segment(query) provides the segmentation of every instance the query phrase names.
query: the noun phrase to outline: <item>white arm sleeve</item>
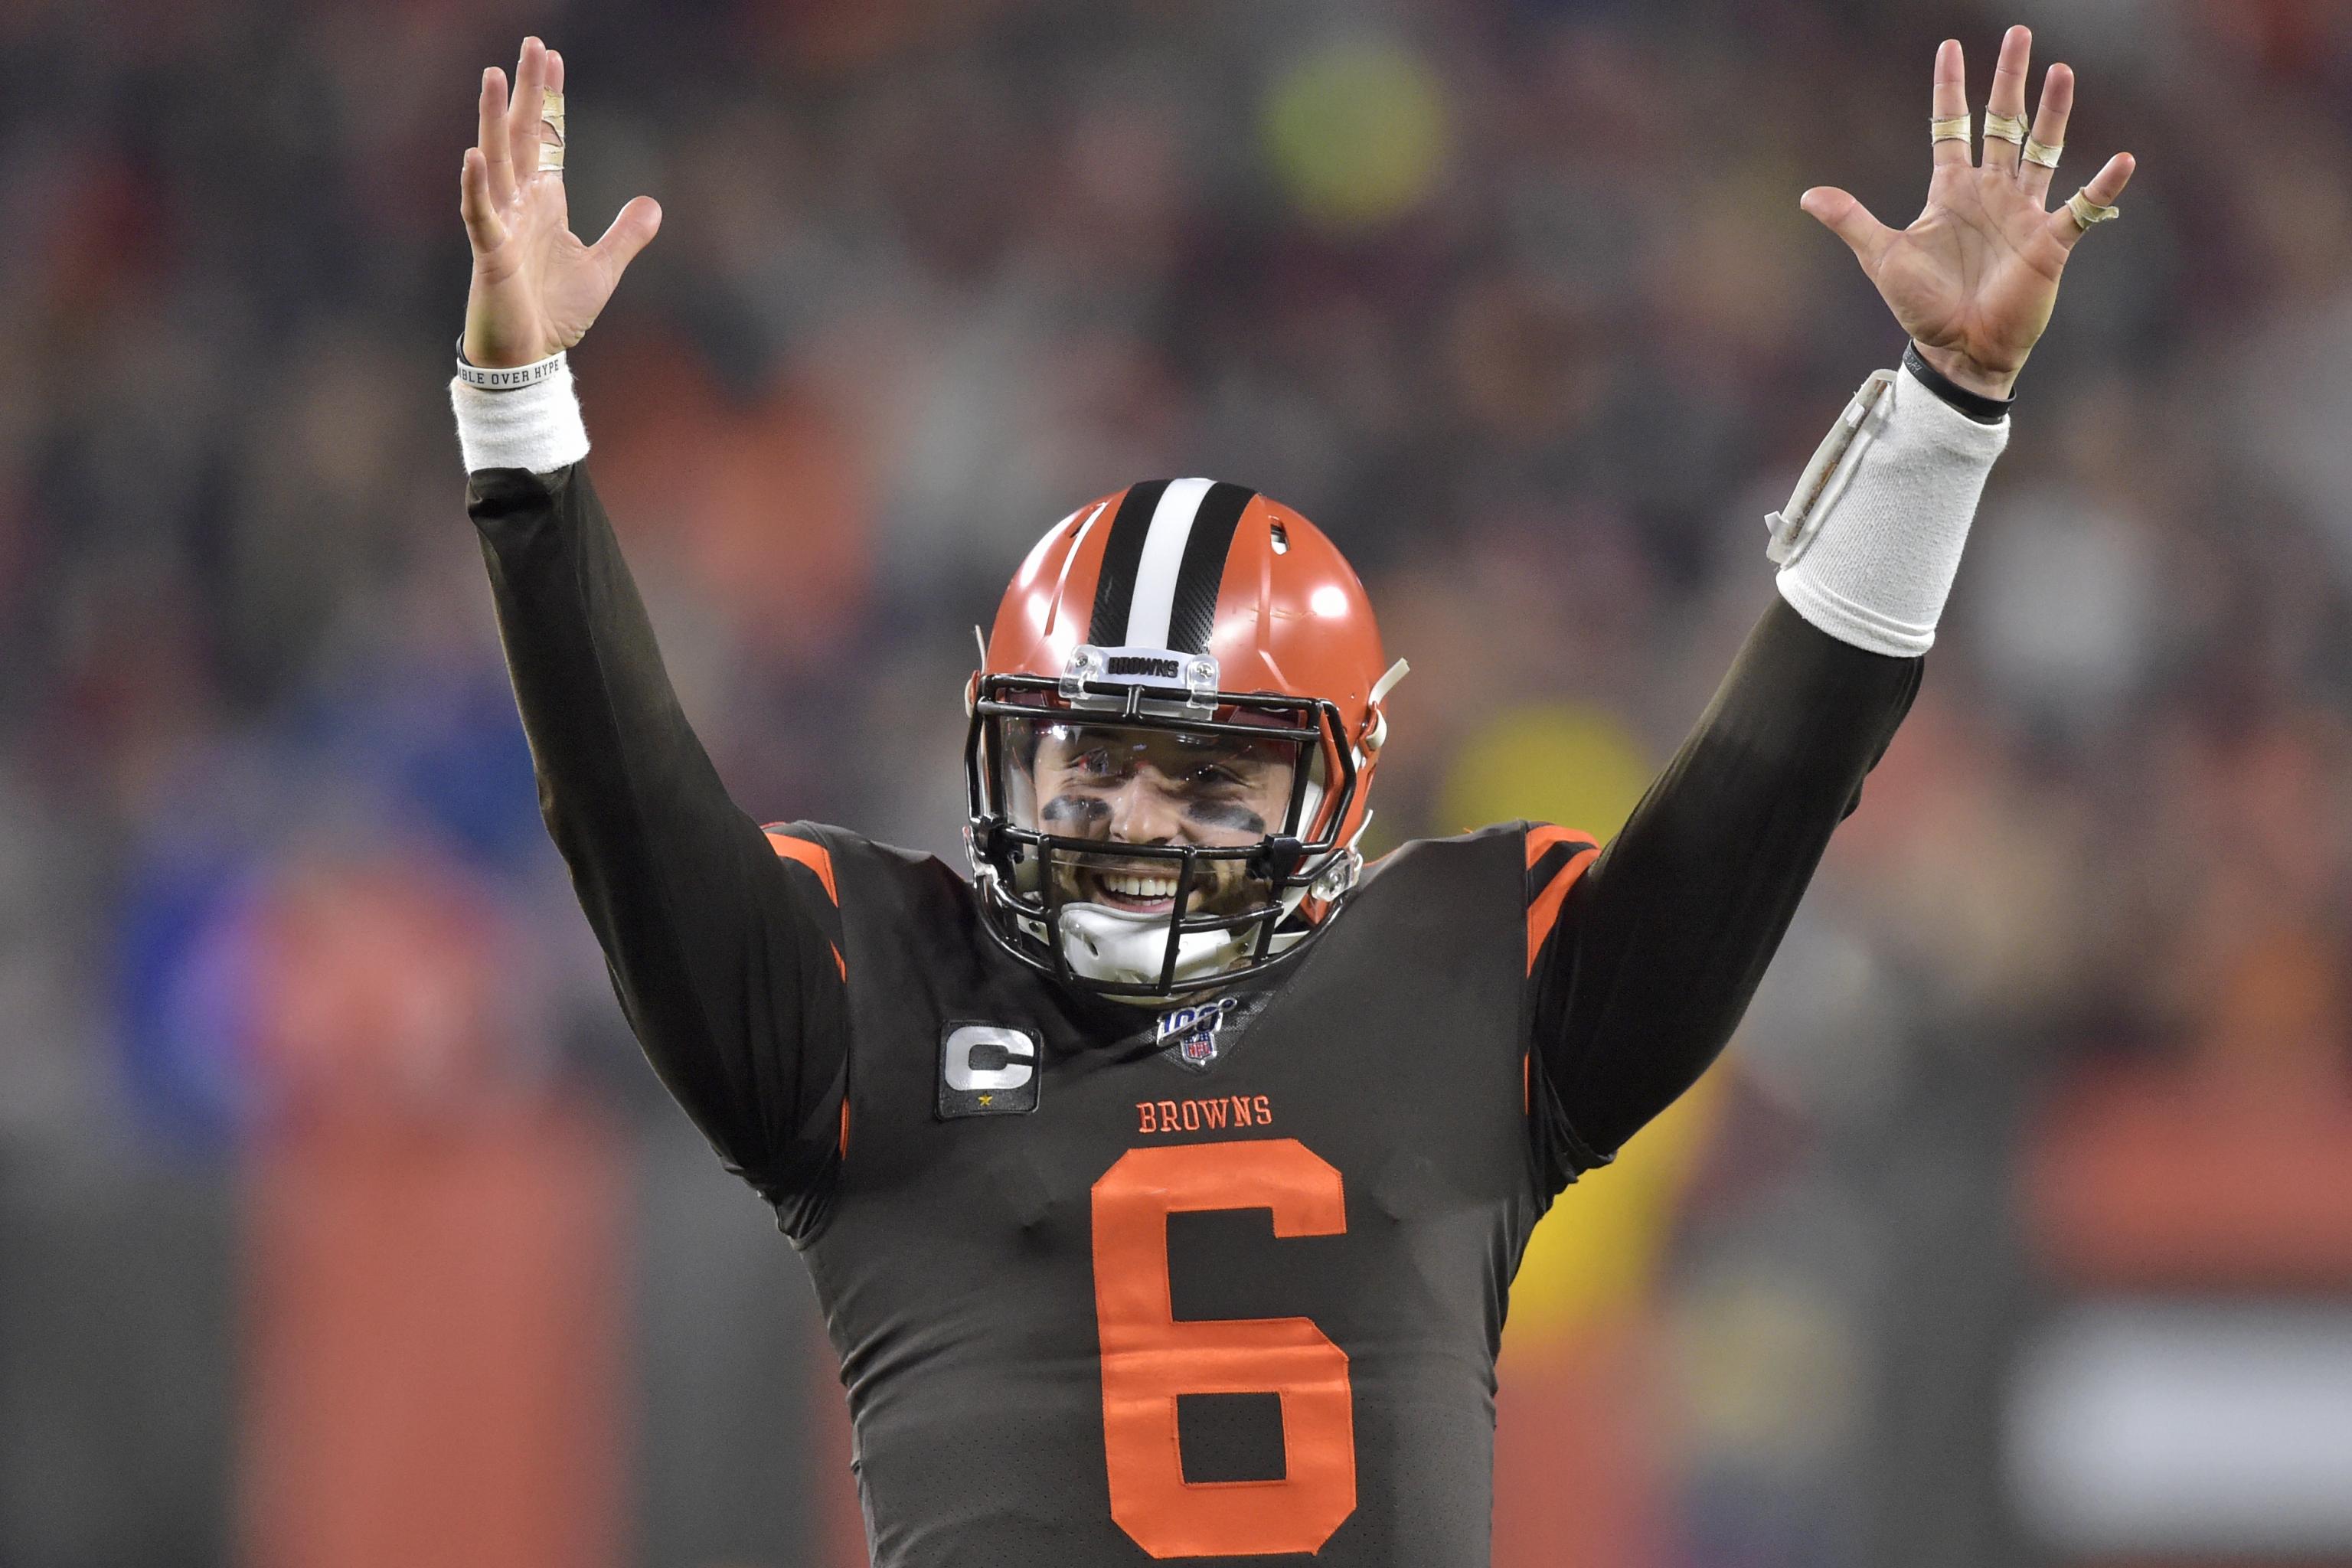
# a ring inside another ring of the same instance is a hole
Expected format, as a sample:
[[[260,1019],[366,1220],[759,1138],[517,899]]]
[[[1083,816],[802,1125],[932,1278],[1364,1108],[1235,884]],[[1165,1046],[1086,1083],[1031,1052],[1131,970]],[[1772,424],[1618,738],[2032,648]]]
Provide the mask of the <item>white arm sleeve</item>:
[[[471,386],[453,376],[449,390],[465,467],[469,473],[490,468],[524,468],[536,473],[551,473],[582,460],[590,448],[570,369],[566,363],[543,381],[517,390],[488,391]]]
[[[1780,592],[1804,620],[1832,637],[1862,648],[1895,657],[1917,657],[1930,647],[1987,476],[2009,439],[2010,420],[1980,424],[1952,407],[1907,370],[1901,371],[1865,416],[1856,439],[1822,494],[1828,510],[1809,523],[1802,550],[1777,574]]]

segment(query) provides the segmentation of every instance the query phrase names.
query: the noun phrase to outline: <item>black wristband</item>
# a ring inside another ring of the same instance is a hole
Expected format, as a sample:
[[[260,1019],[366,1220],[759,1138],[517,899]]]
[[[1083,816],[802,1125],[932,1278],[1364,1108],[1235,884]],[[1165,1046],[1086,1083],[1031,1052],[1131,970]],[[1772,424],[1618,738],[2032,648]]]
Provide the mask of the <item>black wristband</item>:
[[[1931,365],[1920,353],[1916,342],[1906,342],[1902,364],[1940,398],[1969,419],[1983,424],[1996,424],[2008,415],[2016,399],[1996,399],[1962,387]]]

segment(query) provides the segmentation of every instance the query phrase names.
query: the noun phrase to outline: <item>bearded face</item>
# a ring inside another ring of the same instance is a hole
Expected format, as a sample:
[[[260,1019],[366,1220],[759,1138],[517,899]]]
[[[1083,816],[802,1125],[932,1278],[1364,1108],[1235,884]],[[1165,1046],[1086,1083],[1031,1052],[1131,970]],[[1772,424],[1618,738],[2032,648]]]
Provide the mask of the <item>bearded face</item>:
[[[1251,847],[1283,828],[1289,811],[1298,755],[1297,742],[1152,727],[1041,721],[1034,727],[1034,747],[1015,774],[1033,802],[1037,830],[1060,837],[1120,844],[1222,848]],[[1179,872],[1171,861],[1144,857],[1122,863],[1114,856],[1054,857],[1057,898],[1142,914],[1167,915],[1173,908]],[[1198,862],[1183,914],[1238,913],[1266,898],[1268,884],[1235,859]]]

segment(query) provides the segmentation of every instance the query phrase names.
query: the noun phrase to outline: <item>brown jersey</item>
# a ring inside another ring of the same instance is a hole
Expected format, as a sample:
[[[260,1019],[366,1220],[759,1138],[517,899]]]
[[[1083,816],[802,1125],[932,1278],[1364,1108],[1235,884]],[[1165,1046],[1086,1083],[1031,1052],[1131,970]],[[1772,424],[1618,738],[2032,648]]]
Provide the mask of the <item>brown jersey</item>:
[[[1384,860],[1295,960],[1236,987],[1144,1008],[1069,990],[1004,954],[983,932],[971,887],[952,868],[824,826],[763,828],[732,805],[676,705],[644,614],[584,471],[477,474],[471,498],[548,819],[647,1058],[725,1161],[765,1195],[808,1260],[851,1398],[859,1479],[877,1563],[1055,1568],[1244,1557],[1399,1568],[1465,1568],[1486,1562],[1495,1359],[1509,1280],[1534,1222],[1555,1195],[1688,1087],[1727,1039],[1833,828],[1908,705],[1920,667],[1838,644],[1775,602],[1690,738],[1606,851],[1563,829],[1521,824],[1406,847]]]
[[[848,1000],[847,1139],[801,1238],[850,1388],[860,1484],[880,1563],[1092,1563],[1318,1552],[1322,1563],[1470,1564],[1486,1560],[1495,1360],[1509,1278],[1551,1191],[1529,1113],[1528,959],[1559,901],[1529,909],[1528,862],[1561,849],[1560,891],[1582,863],[1558,833],[1513,827],[1405,848],[1380,864],[1323,940],[1250,987],[1146,1007],[1075,995],[988,942],[970,885],[947,868],[828,828],[771,830],[824,897],[838,893]]]

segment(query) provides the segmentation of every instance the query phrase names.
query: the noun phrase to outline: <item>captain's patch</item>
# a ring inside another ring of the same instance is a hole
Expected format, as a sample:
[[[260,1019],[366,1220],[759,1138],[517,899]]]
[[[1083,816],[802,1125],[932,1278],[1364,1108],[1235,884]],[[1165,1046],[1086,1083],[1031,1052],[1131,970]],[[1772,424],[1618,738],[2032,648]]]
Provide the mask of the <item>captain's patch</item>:
[[[1007,1026],[961,1022],[950,1024],[942,1036],[936,1111],[940,1118],[1032,1112],[1037,1108],[1041,1061],[1038,1037],[1027,1030]]]

